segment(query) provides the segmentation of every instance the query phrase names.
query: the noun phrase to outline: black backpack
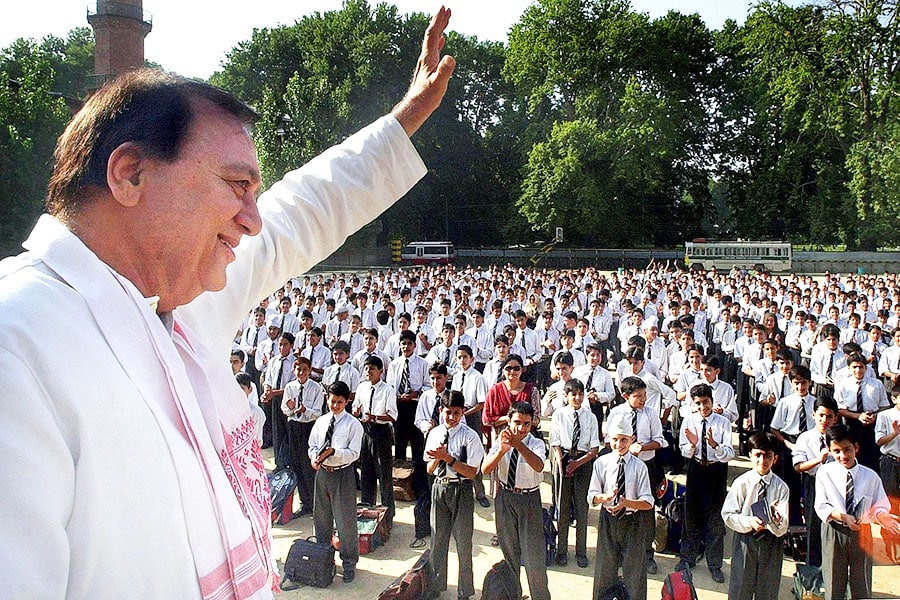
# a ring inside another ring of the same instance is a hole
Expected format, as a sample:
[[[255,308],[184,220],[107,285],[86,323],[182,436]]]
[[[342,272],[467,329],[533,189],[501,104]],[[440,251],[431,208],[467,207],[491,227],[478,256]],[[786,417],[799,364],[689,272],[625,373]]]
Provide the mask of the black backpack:
[[[488,572],[485,577],[482,588],[482,600],[519,600],[518,586],[517,577],[507,562],[504,560],[495,564]]]
[[[552,566],[557,554],[557,528],[548,509],[542,507],[542,514],[545,549],[545,566]]]

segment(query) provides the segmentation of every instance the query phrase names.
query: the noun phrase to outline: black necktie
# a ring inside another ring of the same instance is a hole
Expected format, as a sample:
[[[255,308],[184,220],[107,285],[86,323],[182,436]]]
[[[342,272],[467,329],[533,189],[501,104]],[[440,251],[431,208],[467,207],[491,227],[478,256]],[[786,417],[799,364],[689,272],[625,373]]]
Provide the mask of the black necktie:
[[[519,452],[517,449],[513,448],[510,455],[507,478],[507,487],[513,490],[516,486],[516,479],[517,465],[519,457]]]
[[[847,514],[852,514],[855,509],[854,484],[852,475],[849,470],[847,473],[847,478],[845,500],[845,508]]]
[[[648,344],[647,347],[647,360],[652,360],[652,344]]]
[[[827,448],[826,439],[824,435],[820,436],[820,440],[819,451],[823,450]]]
[[[441,407],[440,399],[440,395],[436,393],[435,396],[435,403],[434,407],[432,411],[431,419],[435,423],[435,427],[438,423],[439,415]]]
[[[448,346],[445,351],[444,357],[444,361],[443,361],[445,365],[449,365],[450,359],[450,349]]]
[[[368,413],[367,416],[371,417],[374,400],[375,390],[375,386],[373,385],[371,390],[368,409]]]
[[[498,383],[502,381],[503,377],[503,373],[502,362],[498,364],[498,369],[496,381]]]
[[[464,388],[465,382],[465,377],[466,375],[464,371],[461,374],[461,379],[459,391],[463,392]]]
[[[806,411],[805,404],[805,398],[801,397],[801,400],[799,410],[799,433],[801,434],[807,431],[808,427]]]
[[[435,472],[436,477],[445,477],[447,472],[447,465],[445,461],[441,461],[438,465]],[[443,446],[447,446],[449,452],[449,429],[445,429],[445,433],[442,444]]]
[[[766,502],[767,486],[766,482],[762,479],[760,479],[757,494],[757,502]]]
[[[574,411],[573,415],[574,419],[572,441],[570,450],[570,454],[574,454],[577,452],[581,434],[581,428],[579,416],[578,411]]]
[[[624,456],[618,459],[618,468],[616,482],[616,494],[613,505],[618,505],[626,496],[625,460]],[[615,515],[620,518],[624,517],[626,512],[625,510],[621,510]]]
[[[592,368],[591,370],[585,386],[587,392],[589,392],[594,391],[592,385],[592,380],[594,376],[595,370],[595,368]]]
[[[632,435],[634,435],[637,441],[637,431],[638,413],[637,409],[632,409],[633,413],[632,414]]]
[[[254,333],[251,343],[251,346],[257,346],[259,334],[261,327],[256,327]]]
[[[859,381],[856,396],[856,412],[860,414],[863,410],[863,381]]]
[[[281,389],[281,387],[283,376],[283,369],[285,362],[282,358],[279,364],[278,376],[276,380],[276,384],[275,389]]]
[[[830,378],[831,377],[832,377],[834,366],[834,352],[831,352],[830,355],[829,363],[826,372],[826,376]]]
[[[702,439],[701,446],[701,459],[704,463],[708,461],[708,454],[707,431],[707,420],[703,418],[702,423],[702,428],[701,435]]]
[[[332,414],[325,436],[324,442],[320,452],[332,446],[332,441],[335,427],[336,415]]]
[[[410,374],[409,357],[405,361],[403,372],[401,376],[400,387],[399,392],[402,394],[408,392],[410,387]]]

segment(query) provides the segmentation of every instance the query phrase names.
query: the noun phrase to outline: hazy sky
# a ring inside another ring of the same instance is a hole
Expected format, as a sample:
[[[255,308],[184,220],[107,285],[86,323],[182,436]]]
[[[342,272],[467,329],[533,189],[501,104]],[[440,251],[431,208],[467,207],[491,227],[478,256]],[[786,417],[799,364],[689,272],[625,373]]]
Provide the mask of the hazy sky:
[[[227,51],[243,40],[249,39],[253,29],[293,23],[298,17],[312,12],[339,9],[341,0],[255,0],[251,2],[227,0],[143,0],[144,10],[152,16],[153,29],[146,39],[145,57],[183,75],[206,78],[218,69]],[[5,8],[4,17],[0,22],[0,47],[5,47],[18,37],[39,39],[48,34],[64,37],[69,30],[78,26],[87,26],[86,13],[88,5],[94,7],[96,3],[85,0],[26,0]],[[481,39],[506,40],[508,31],[532,0],[446,0],[453,13],[449,28]],[[728,17],[742,23],[751,4],[746,0],[631,0],[635,9],[657,18],[672,9],[685,13],[698,12],[710,28],[719,28]],[[401,13],[417,11],[431,14],[440,6],[439,2],[416,0],[393,0]]]

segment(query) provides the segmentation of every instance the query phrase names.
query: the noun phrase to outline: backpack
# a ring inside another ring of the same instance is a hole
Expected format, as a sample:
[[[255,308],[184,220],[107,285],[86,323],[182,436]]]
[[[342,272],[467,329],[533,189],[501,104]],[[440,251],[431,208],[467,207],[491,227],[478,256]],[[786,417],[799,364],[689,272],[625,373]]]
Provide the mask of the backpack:
[[[542,514],[545,549],[545,566],[551,566],[555,560],[557,553],[557,537],[558,531],[550,513],[547,508],[542,508]]]
[[[630,598],[626,587],[623,581],[619,580],[619,581],[603,590],[599,596],[599,600],[629,600]]]
[[[518,600],[519,596],[516,575],[505,560],[503,560],[493,565],[486,575],[482,587],[482,600]]]
[[[273,514],[281,516],[287,503],[292,498],[297,486],[297,480],[292,468],[285,468],[268,475],[270,494]]]
[[[664,511],[668,524],[665,546],[665,551],[676,554],[680,551],[682,534],[682,528],[685,516],[685,496],[679,496],[670,501],[666,506]]]
[[[690,571],[685,570],[680,572],[675,572],[668,575],[663,586],[661,596],[662,600],[698,600],[698,596],[695,588],[692,582],[692,577]]]

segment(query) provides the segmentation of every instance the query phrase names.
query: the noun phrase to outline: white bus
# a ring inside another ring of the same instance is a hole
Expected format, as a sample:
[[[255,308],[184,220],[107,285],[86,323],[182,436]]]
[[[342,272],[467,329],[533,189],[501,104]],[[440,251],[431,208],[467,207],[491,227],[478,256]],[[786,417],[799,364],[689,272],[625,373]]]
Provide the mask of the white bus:
[[[457,253],[452,243],[448,241],[438,241],[436,242],[412,242],[403,247],[401,251],[401,259],[403,263],[417,265],[433,265],[454,263],[457,258]]]
[[[727,270],[734,268],[762,271],[787,272],[792,269],[792,245],[788,242],[760,241],[709,241],[698,239],[691,242],[685,242],[685,263],[689,268]]]

